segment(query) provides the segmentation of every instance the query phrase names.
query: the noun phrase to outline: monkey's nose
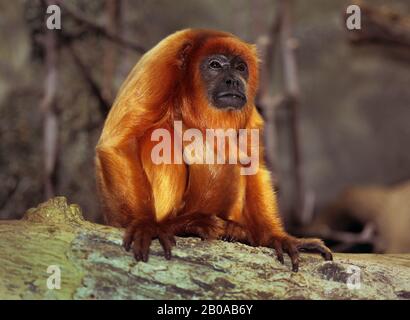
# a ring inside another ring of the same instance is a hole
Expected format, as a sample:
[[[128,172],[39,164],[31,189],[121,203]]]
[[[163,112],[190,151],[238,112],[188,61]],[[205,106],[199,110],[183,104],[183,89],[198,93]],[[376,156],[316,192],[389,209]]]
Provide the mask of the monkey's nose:
[[[225,82],[228,88],[232,87],[234,88],[238,88],[240,83],[238,79],[236,79],[233,77],[229,77],[225,79]]]

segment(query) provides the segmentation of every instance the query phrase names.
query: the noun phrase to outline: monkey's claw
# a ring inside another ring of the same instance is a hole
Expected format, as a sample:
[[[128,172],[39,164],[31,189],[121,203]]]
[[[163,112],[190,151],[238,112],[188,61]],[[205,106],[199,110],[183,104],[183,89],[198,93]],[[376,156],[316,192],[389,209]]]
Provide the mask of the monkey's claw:
[[[165,258],[169,260],[171,257],[171,249],[176,243],[174,236],[168,232],[162,230],[161,226],[154,223],[136,223],[127,228],[123,240],[123,245],[126,251],[128,251],[132,248],[134,256],[137,261],[141,261],[148,262],[149,252],[150,246],[153,239],[158,239],[164,251]]]
[[[292,271],[297,272],[299,268],[299,252],[305,252],[318,253],[326,260],[333,260],[332,252],[328,249],[320,239],[310,238],[306,239],[300,238],[302,239],[291,237],[292,236],[287,236],[282,238],[273,240],[272,247],[275,249],[278,260],[284,265],[284,261],[283,252],[287,253],[291,259],[292,267]]]

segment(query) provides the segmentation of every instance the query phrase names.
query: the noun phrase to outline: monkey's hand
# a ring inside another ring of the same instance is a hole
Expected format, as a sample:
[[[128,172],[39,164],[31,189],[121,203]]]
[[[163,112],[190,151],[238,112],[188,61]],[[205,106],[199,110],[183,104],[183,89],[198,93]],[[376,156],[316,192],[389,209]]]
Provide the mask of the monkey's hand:
[[[176,243],[173,233],[169,230],[170,228],[153,221],[138,221],[133,223],[126,229],[123,241],[123,245],[126,251],[128,251],[132,248],[136,260],[147,262],[148,260],[150,246],[153,239],[158,239],[164,251],[165,258],[169,260],[171,257],[171,249]]]
[[[234,221],[229,220],[225,222],[225,229],[224,233],[221,238],[222,240],[230,242],[234,242],[237,241],[245,243],[250,243],[250,241],[251,237],[247,229],[243,227],[238,223]]]
[[[221,218],[216,215],[208,214],[195,213],[192,217],[192,221],[187,215],[189,221],[182,227],[186,234],[193,234],[199,236],[203,240],[220,239],[226,241],[232,242],[237,241],[245,243],[250,243],[250,235],[247,229],[238,223],[234,221],[229,220],[225,220]]]
[[[276,252],[278,260],[284,265],[284,261],[283,254],[284,252],[288,254],[291,260],[292,266],[292,271],[297,272],[299,268],[299,252],[306,252],[317,253],[321,255],[325,260],[329,261],[333,260],[332,252],[324,244],[322,240],[314,238],[297,238],[288,235],[279,238],[273,237],[270,247],[274,248]]]
[[[182,220],[175,223],[177,231],[177,234],[188,235],[192,235],[199,236],[202,240],[206,240],[217,239],[221,237],[224,232],[226,222],[222,219],[213,214],[196,213],[179,216],[175,220]]]

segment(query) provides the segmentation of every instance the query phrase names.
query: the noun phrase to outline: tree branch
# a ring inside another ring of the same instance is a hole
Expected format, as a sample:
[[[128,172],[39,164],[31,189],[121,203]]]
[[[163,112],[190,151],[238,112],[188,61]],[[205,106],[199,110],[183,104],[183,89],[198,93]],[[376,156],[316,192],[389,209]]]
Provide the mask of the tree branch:
[[[359,2],[361,10],[361,29],[355,30],[350,30],[346,29],[350,41],[355,44],[370,43],[377,43],[395,45],[399,46],[410,47],[410,15],[402,15],[386,8],[378,8],[363,4]],[[348,15],[344,12],[345,19]]]

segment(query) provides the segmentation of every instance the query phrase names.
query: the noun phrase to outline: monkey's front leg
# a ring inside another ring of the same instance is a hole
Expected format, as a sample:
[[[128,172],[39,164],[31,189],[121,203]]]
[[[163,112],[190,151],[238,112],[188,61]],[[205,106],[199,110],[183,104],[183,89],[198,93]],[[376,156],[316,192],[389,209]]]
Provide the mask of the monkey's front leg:
[[[167,224],[156,221],[155,211],[153,201],[152,189],[145,172],[142,167],[139,157],[136,156],[139,150],[137,145],[132,139],[121,143],[100,145],[97,148],[97,160],[96,158],[98,186],[105,206],[105,219],[108,224],[126,229],[123,244],[127,251],[132,248],[136,260],[148,261],[148,257],[150,245],[153,239],[158,238],[164,250],[165,256],[168,260],[171,256],[171,248],[175,243],[172,231]]]
[[[282,225],[278,211],[275,194],[274,194],[270,180],[269,172],[263,166],[256,175],[247,176],[246,185],[246,205],[244,209],[244,217],[250,233],[250,241],[253,245],[270,247],[275,249],[279,261],[284,264],[283,252],[287,253],[291,259],[293,271],[297,272],[299,267],[299,252],[306,252],[319,253],[326,260],[332,260],[332,253],[324,244],[320,239],[302,239],[296,238],[286,233]]]

